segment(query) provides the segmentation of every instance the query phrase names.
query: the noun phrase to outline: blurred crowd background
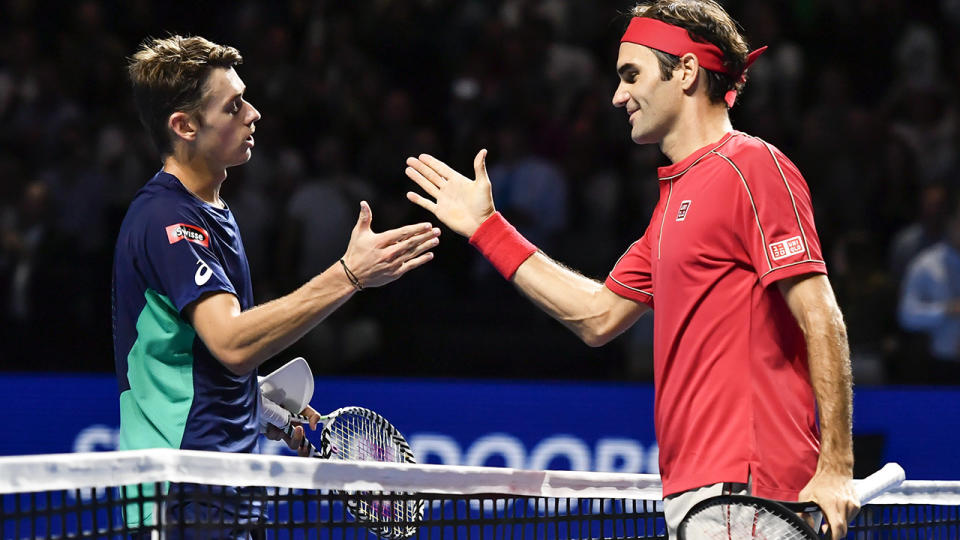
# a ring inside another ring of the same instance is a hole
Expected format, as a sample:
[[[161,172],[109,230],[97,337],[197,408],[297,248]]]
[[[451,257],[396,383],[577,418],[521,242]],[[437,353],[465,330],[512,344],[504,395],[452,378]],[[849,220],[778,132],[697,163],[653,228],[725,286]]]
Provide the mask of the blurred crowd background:
[[[248,86],[246,96],[261,112],[254,158],[245,166],[231,169],[222,193],[241,226],[259,302],[285,294],[341,257],[363,200],[371,201],[375,231],[430,218],[403,195],[415,187],[403,174],[405,157],[428,151],[472,176],[472,157],[486,147],[497,207],[546,253],[589,276],[603,278],[623,251],[642,234],[657,198],[656,167],[666,163],[656,146],[634,146],[624,112],[611,106],[617,49],[630,1],[534,0],[440,0],[159,2],[140,0],[84,0],[69,2],[0,1],[0,370],[112,372],[110,286],[113,245],[120,222],[133,195],[161,166],[137,119],[125,73],[125,60],[145,37],[194,33],[238,48],[246,59],[237,71]],[[960,184],[960,129],[957,116],[960,72],[960,0],[730,1],[721,2],[742,25],[752,48],[771,47],[750,71],[750,82],[732,114],[734,126],[775,144],[797,163],[809,183],[828,269],[847,321],[856,381],[861,384],[957,383],[960,362],[960,265],[960,219],[954,220]],[[520,297],[456,234],[446,229],[434,261],[386,288],[361,292],[326,322],[266,367],[303,354],[318,374],[650,380],[652,320],[649,316],[608,346],[591,350]],[[940,307],[906,313],[900,302],[911,270],[921,277],[916,262],[926,254],[932,277],[956,274],[954,293],[940,283]],[[939,249],[951,256],[936,258],[927,252]]]

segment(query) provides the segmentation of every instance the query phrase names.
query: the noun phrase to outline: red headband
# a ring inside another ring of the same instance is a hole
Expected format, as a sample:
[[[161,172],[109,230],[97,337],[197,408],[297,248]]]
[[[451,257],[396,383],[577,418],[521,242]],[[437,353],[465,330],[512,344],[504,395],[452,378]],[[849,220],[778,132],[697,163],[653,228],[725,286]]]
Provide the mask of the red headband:
[[[647,17],[633,17],[620,42],[629,42],[649,47],[676,56],[681,56],[687,53],[693,53],[698,59],[701,66],[708,70],[726,74],[741,82],[745,82],[745,75],[747,68],[768,48],[765,46],[749,53],[743,70],[738,73],[729,71],[723,61],[723,52],[713,43],[692,40],[686,29],[662,21]],[[737,95],[736,90],[732,89],[725,94],[724,100],[732,109]]]

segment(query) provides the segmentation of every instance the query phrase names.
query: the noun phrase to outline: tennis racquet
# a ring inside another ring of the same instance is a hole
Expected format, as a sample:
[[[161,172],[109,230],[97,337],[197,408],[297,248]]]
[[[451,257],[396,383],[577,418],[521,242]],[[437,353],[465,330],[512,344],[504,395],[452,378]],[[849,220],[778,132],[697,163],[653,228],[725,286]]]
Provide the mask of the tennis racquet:
[[[400,432],[379,414],[361,407],[344,407],[320,417],[323,426],[319,451],[305,436],[301,443],[310,456],[325,459],[405,463],[415,463],[413,452]],[[314,389],[314,379],[308,363],[301,357],[293,360],[259,380],[261,391],[261,420],[279,428],[291,439],[297,424],[309,424],[309,418],[290,411],[303,411],[311,400]],[[406,538],[416,533],[415,523],[421,520],[424,508],[423,501],[390,499],[385,495],[358,492],[357,497],[345,498],[348,511],[363,525],[376,534],[388,539]]]
[[[397,429],[379,414],[366,408],[352,406],[338,409],[320,418],[323,426],[319,451],[305,436],[302,443],[309,448],[309,456],[323,459],[409,463],[415,463],[414,455],[408,443]],[[392,499],[387,495],[368,493],[357,493],[358,497],[345,499],[347,508],[359,522],[374,533],[386,539],[405,539],[417,533],[416,524],[422,519],[424,511],[424,500]],[[297,424],[309,425],[309,418],[298,414],[291,414],[285,426],[279,426],[288,437],[292,437]]]
[[[821,538],[797,513],[821,512],[820,508],[813,502],[785,502],[740,495],[721,495],[704,500],[694,506],[685,516],[678,529],[679,540],[706,540],[713,539],[736,540],[790,539],[817,540]],[[882,493],[902,483],[904,479],[904,471],[898,464],[889,463],[879,471],[856,484],[856,491],[862,505]]]
[[[338,409],[326,415],[322,415],[319,420],[324,426],[321,432],[321,443],[319,451],[308,439],[304,438],[304,445],[309,445],[309,456],[325,459],[406,463],[415,463],[414,455],[408,443],[397,429],[379,414],[366,408],[352,406]],[[288,437],[292,437],[297,424],[309,425],[309,418],[299,414],[290,414],[290,420],[283,426],[279,426]]]

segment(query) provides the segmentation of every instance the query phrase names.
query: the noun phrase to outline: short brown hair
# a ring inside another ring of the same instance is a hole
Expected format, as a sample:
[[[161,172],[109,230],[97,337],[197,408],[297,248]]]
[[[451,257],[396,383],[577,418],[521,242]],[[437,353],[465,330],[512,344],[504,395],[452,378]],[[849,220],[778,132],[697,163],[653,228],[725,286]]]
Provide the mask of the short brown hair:
[[[692,40],[711,42],[722,51],[725,65],[730,72],[740,73],[746,64],[749,48],[736,23],[724,9],[714,0],[656,0],[638,5],[631,10],[632,17],[648,17],[686,29]],[[733,88],[739,94],[745,84],[726,74],[707,70],[707,92],[711,101],[715,103],[723,102],[725,94]],[[654,49],[659,62],[662,80],[671,80],[674,69],[679,65],[680,57]]]
[[[199,36],[187,37],[172,35],[165,38],[147,38],[128,62],[128,72],[132,83],[135,103],[141,120],[161,154],[165,156],[173,153],[173,142],[167,126],[168,117],[179,110],[195,116],[204,104],[204,86],[213,68],[230,68],[243,62],[238,50],[232,47],[219,45]]]

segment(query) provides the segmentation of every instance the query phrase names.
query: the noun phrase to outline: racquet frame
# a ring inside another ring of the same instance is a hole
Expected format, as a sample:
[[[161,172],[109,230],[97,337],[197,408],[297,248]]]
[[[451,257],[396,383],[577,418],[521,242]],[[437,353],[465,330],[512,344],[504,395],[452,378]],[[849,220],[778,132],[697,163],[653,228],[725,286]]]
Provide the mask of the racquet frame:
[[[401,540],[415,535],[417,531],[416,522],[422,519],[425,504],[423,500],[391,500],[387,494],[358,493],[359,498],[347,498],[345,501],[347,508],[362,525],[378,536],[390,540]],[[394,445],[397,453],[390,459],[382,459],[376,460],[403,463],[415,463],[415,458],[411,448],[400,432],[388,421],[376,412],[362,407],[349,406],[340,408],[326,415],[322,415],[317,423],[322,423],[321,442],[319,451],[304,435],[301,447],[309,447],[309,457],[332,460],[371,460],[362,456],[347,455],[337,449],[342,447],[339,435],[335,429],[337,418],[344,415],[352,415],[360,417],[374,426],[374,431],[382,435]],[[292,438],[297,424],[309,425],[310,418],[299,414],[291,414],[290,420],[281,428],[285,435]],[[393,515],[395,505],[404,505],[400,518],[402,522],[398,523],[391,518],[384,524],[379,523],[384,509]]]

